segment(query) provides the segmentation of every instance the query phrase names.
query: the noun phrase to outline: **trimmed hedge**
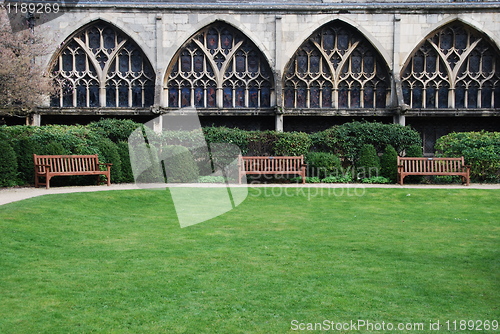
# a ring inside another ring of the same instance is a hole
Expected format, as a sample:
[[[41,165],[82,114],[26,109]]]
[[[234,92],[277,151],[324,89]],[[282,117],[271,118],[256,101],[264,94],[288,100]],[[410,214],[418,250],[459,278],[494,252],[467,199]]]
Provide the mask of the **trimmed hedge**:
[[[186,148],[182,146],[177,146],[171,145],[163,148],[160,158],[166,174],[166,180],[170,183],[198,183],[199,173],[198,167],[190,151]]]
[[[207,127],[197,131],[169,131],[158,134],[138,123],[128,120],[106,119],[85,126],[77,125],[73,126],[53,125],[40,127],[22,126],[0,126],[0,138],[14,150],[17,167],[16,174],[8,183],[12,185],[33,184],[33,169],[32,154],[99,154],[101,161],[113,163],[112,172],[112,183],[134,182],[130,160],[128,144],[129,135],[140,126],[152,147],[181,146],[188,149],[192,159],[198,164],[197,171],[200,175],[210,175],[214,172],[209,164],[210,152],[205,143],[220,150],[222,146],[216,146],[217,143],[230,143],[226,150],[228,159],[234,155],[234,148],[238,147],[242,154],[259,156],[282,155],[304,155],[309,165],[310,171],[309,175],[332,182],[344,181],[345,175],[356,176],[362,168],[378,168],[364,158],[366,154],[361,152],[364,145],[372,145],[370,160],[382,153],[390,146],[395,149],[382,155],[382,175],[394,181],[394,169],[389,171],[395,154],[410,156],[422,156],[422,143],[419,133],[409,127],[392,124],[361,122],[345,123],[317,133],[307,134],[302,132],[248,131],[223,127]],[[436,147],[443,156],[466,156],[466,162],[472,166],[472,178],[479,181],[500,181],[500,133],[479,132],[451,134],[438,140]],[[149,161],[152,155],[147,151],[135,153],[134,159],[151,165],[140,172],[144,181],[158,181],[160,161]],[[88,184],[90,179],[85,180],[70,177],[73,183]],[[310,174],[313,168],[323,170],[320,175]],[[64,179],[62,184],[68,184]],[[365,173],[365,178],[370,176]]]
[[[380,168],[380,160],[378,156],[374,146],[370,144],[364,144],[361,148],[359,156],[356,167],[357,167],[357,175],[360,179],[373,177],[374,176],[379,176]]]
[[[8,142],[4,140],[0,140],[0,187],[8,187],[16,185],[18,164],[17,163],[16,153],[12,147]]]
[[[381,176],[386,178],[392,182],[397,182],[397,158],[398,154],[392,145],[387,145],[383,154],[380,159],[381,171]]]
[[[313,146],[319,151],[329,151],[337,154],[355,165],[360,155],[361,148],[366,144],[370,144],[374,146],[377,153],[382,153],[387,145],[392,145],[400,155],[409,147],[415,145],[422,146],[422,141],[419,133],[408,126],[404,126],[397,124],[386,124],[375,122],[360,122],[357,121],[335,126],[313,136]]]
[[[341,162],[338,156],[328,152],[309,152],[306,156],[305,160],[308,166],[308,171],[307,175],[312,176],[316,176],[322,179],[332,176],[338,176],[341,170]]]
[[[306,155],[310,151],[312,144],[312,140],[307,133],[299,132],[287,132],[285,133],[278,133],[277,138],[274,147],[275,155],[280,156],[295,156]]]

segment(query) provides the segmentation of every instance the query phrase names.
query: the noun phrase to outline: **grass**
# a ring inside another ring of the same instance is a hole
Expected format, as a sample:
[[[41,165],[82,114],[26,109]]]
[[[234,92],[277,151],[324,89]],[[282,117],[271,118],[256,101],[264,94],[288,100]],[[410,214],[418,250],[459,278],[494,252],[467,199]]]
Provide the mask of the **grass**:
[[[423,323],[427,334],[431,322],[461,320],[500,320],[500,192],[496,190],[456,189],[350,189],[253,188],[244,202],[234,210],[204,223],[180,229],[168,191],[132,190],[45,196],[0,206],[0,333],[292,333],[292,319],[305,324],[325,321],[344,322],[363,320],[375,323]],[[341,332],[371,332],[363,328]],[[439,333],[448,332],[444,326]]]

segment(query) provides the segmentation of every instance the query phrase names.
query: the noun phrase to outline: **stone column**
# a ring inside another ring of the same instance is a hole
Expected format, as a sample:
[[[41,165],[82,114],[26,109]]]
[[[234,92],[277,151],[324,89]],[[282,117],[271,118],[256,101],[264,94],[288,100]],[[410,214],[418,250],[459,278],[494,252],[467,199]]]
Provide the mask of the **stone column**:
[[[37,126],[41,126],[41,116],[40,114],[32,113],[34,114],[29,114],[26,118],[26,125]]]
[[[392,65],[393,69],[392,74],[393,76],[391,94],[391,99],[390,103],[393,108],[397,111],[393,118],[393,123],[398,124],[405,126],[405,117],[402,113],[404,103],[400,74],[400,52],[401,30],[401,19],[400,14],[394,14],[393,37],[393,56]]]
[[[163,32],[164,28],[163,24],[162,15],[157,15],[155,18],[155,37],[156,41],[155,50],[155,69],[156,77],[155,90],[154,105],[163,107],[167,105],[164,100],[163,81],[163,76],[162,68],[161,64],[163,64],[162,60],[163,52]]]
[[[275,18],[275,91],[276,101],[275,130],[279,132],[283,132],[284,117],[282,113],[282,91],[283,93],[282,84],[282,70],[281,72],[282,64],[281,60],[282,44],[282,17],[278,15]]]

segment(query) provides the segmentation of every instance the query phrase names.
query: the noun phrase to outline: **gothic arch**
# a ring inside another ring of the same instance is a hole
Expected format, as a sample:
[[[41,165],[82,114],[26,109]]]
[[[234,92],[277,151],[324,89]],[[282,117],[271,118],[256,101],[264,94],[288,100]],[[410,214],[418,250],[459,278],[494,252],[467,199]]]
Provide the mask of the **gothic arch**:
[[[265,57],[257,46],[245,35],[228,23],[220,21],[216,21],[197,32],[178,50],[167,69],[165,80],[165,89],[167,93],[166,103],[168,108],[179,108],[188,107],[225,109],[242,108],[270,108],[274,99],[274,80],[272,71]]]
[[[391,84],[391,78],[388,67],[384,59],[363,34],[349,24],[339,20],[336,20],[322,26],[306,39],[293,56],[286,67],[283,79],[284,85],[284,108],[353,109],[364,109],[387,108]]]
[[[412,53],[403,67],[401,75],[404,102],[412,108],[417,109],[479,109],[500,108],[500,52],[498,48],[488,37],[469,25],[460,20],[455,20],[443,25],[428,35]]]
[[[96,20],[86,25],[66,39],[59,51],[54,58],[50,67],[50,72],[59,91],[51,100],[51,107],[109,107],[138,108],[151,106],[154,102],[154,92],[155,76],[153,68],[141,48],[127,35],[113,25],[102,20]]]

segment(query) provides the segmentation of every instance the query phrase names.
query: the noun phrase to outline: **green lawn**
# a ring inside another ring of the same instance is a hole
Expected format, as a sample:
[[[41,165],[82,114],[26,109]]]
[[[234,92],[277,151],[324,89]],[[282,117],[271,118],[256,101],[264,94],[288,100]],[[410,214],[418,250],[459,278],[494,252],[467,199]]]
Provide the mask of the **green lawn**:
[[[429,333],[430,323],[440,321],[441,333],[448,332],[445,322],[457,320],[457,330],[461,320],[500,321],[500,191],[467,189],[354,189],[251,188],[247,199],[234,210],[204,223],[180,229],[168,191],[134,190],[45,196],[0,206],[0,333],[285,333],[302,326],[327,320],[344,324],[361,320],[377,326],[372,332],[360,327],[330,332],[343,333],[413,333],[417,331],[377,331],[381,326],[424,323],[425,327],[418,333]],[[200,189],[209,195],[210,189]]]

